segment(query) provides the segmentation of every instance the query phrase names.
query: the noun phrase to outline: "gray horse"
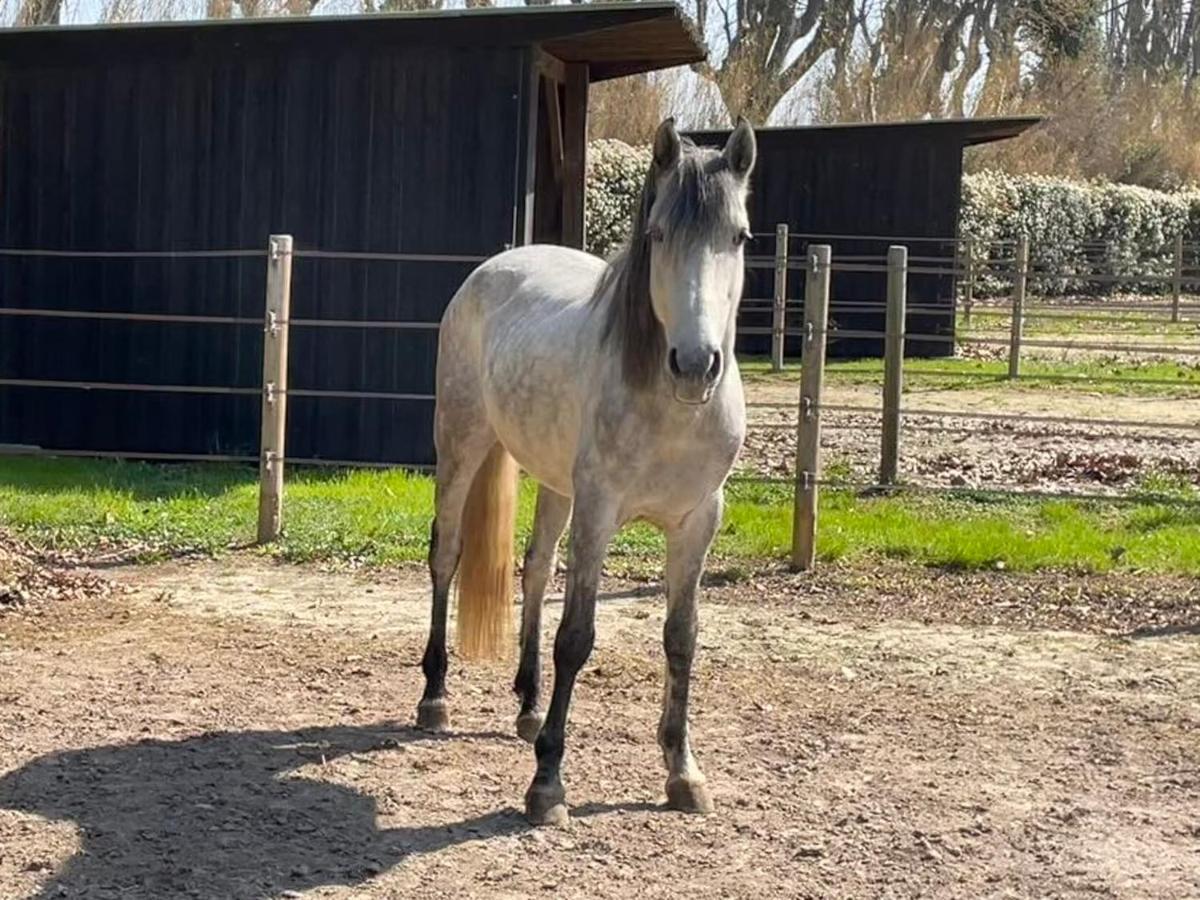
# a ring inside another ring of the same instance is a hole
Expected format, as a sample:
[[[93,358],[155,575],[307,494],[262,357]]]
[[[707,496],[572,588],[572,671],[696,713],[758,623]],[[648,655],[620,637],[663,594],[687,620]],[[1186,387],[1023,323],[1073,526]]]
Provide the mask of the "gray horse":
[[[513,539],[518,465],[539,483],[533,532],[524,565],[520,660],[514,688],[522,701],[516,730],[536,746],[537,770],[525,798],[527,816],[536,824],[563,824],[568,814],[560,772],[568,707],[577,674],[593,648],[597,589],[607,545],[620,527],[639,518],[663,528],[667,537],[664,705],[658,735],[668,771],[666,794],[671,808],[707,813],[713,806],[689,745],[687,711],[690,674],[697,634],[697,591],[705,559],[721,519],[724,483],[744,439],[744,393],[734,354],[735,321],[743,284],[743,245],[750,235],[745,200],[756,153],[754,132],[741,120],[722,151],[700,148],[681,138],[669,119],[656,132],[651,163],[626,249],[609,264],[582,252],[554,246],[530,246],[504,252],[483,263],[465,280],[442,319],[436,381],[437,499],[430,554],[433,595],[432,627],[423,661],[426,684],[417,724],[437,730],[449,725],[445,694],[447,610],[452,579],[459,568],[459,642],[464,656],[494,656],[511,642]],[[559,538],[572,521],[565,606],[555,642],[553,694],[544,723],[538,709],[540,613]]]

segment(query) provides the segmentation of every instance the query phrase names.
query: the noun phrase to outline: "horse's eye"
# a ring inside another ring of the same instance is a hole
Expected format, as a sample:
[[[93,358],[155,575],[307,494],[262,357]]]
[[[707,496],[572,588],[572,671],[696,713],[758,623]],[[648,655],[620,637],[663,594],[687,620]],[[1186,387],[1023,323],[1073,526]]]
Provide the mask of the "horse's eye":
[[[740,247],[752,239],[752,235],[750,231],[746,229],[744,229],[735,236],[734,241],[735,247]]]

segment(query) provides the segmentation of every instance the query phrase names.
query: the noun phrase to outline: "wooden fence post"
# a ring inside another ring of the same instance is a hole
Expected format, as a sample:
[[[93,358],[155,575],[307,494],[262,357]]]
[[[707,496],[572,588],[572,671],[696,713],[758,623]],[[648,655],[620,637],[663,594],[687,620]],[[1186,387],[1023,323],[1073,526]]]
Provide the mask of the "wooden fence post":
[[[1180,322],[1180,312],[1182,289],[1183,265],[1184,252],[1183,243],[1183,234],[1181,230],[1175,237],[1174,248],[1174,260],[1172,282],[1172,305],[1171,320],[1175,323]]]
[[[1011,302],[1011,322],[1008,373],[1009,380],[1019,378],[1021,345],[1023,326],[1023,311],[1026,291],[1029,261],[1029,240],[1027,235],[1023,234],[1019,236],[1016,249],[1015,270]]]
[[[257,536],[258,544],[267,543],[279,537],[282,526],[282,505],[285,447],[288,362],[288,347],[293,239],[291,235],[271,235],[268,245],[265,320],[264,329],[260,455],[260,485]]]
[[[969,327],[971,323],[971,317],[973,308],[975,284],[975,272],[973,246],[973,239],[968,237],[962,245],[965,259],[964,296],[964,325]]]
[[[891,485],[897,482],[898,466],[905,323],[906,319],[906,287],[908,260],[907,247],[895,245],[889,247],[887,258],[887,301],[886,310],[881,453],[879,475],[880,484]]]
[[[788,263],[789,257],[788,247],[789,231],[787,223],[779,223],[777,227],[776,234],[772,334],[772,371],[781,372],[784,367],[786,332],[786,306]]]
[[[820,421],[823,373],[825,364],[830,281],[831,248],[828,244],[810,247],[805,287],[803,351],[798,423],[792,549],[792,567],[801,571],[811,570],[815,563],[818,491],[820,471]]]

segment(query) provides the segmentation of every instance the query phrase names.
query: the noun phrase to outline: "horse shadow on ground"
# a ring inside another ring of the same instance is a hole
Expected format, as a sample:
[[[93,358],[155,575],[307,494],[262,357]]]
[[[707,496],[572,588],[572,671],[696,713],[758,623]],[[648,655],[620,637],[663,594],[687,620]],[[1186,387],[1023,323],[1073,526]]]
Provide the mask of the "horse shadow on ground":
[[[350,754],[365,754],[416,741],[502,738],[495,734],[435,735],[379,723],[373,726],[212,733],[175,741],[153,740],[50,753],[0,777],[0,807],[76,824],[82,847],[43,887],[36,897],[139,898],[183,897],[258,900],[322,886],[351,886],[365,881],[414,854],[426,854],[469,841],[519,833],[530,827],[517,810],[509,808],[454,823],[425,827],[380,829],[375,798],[346,787],[289,773],[306,765]]]

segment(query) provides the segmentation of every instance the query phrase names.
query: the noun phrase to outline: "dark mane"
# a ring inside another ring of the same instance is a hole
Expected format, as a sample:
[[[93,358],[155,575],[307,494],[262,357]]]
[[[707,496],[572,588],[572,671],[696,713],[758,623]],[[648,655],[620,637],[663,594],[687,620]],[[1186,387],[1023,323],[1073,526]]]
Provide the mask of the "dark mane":
[[[708,233],[727,216],[741,197],[736,179],[729,170],[722,153],[698,146],[683,138],[681,157],[662,187],[662,197],[657,210],[659,183],[662,177],[656,162],[651,162],[632,221],[629,239],[625,247],[614,257],[596,289],[592,302],[604,305],[605,322],[601,340],[619,343],[624,380],[634,388],[649,388],[660,377],[667,348],[664,331],[654,313],[650,292],[652,224],[660,230],[665,243]],[[651,223],[651,212],[657,213]]]

